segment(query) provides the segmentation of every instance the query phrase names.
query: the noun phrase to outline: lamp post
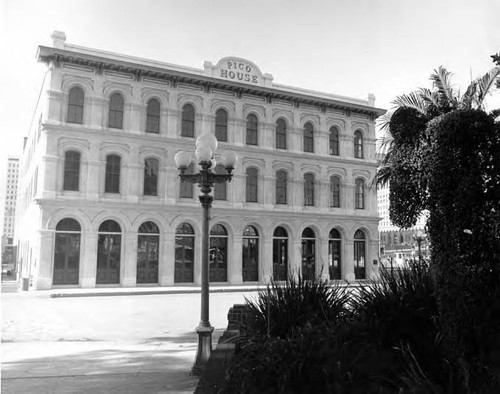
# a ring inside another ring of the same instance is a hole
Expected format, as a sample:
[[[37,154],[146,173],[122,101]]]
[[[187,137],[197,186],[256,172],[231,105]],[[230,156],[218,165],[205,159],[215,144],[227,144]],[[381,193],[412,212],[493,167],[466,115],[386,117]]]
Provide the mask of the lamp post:
[[[422,262],[421,247],[422,242],[427,238],[427,234],[426,234],[420,230],[418,230],[416,234],[413,235],[414,240],[416,241],[418,246],[418,250],[419,264],[423,263]]]
[[[191,371],[195,375],[200,375],[208,361],[212,348],[212,333],[214,329],[209,322],[209,225],[210,209],[212,205],[213,198],[210,194],[215,183],[223,183],[231,181],[233,176],[232,173],[237,160],[236,153],[229,151],[222,153],[222,164],[226,167],[227,174],[217,174],[211,171],[215,169],[216,163],[213,157],[218,145],[216,137],[211,133],[205,133],[197,138],[195,156],[198,163],[201,168],[199,172],[194,174],[186,174],[185,171],[192,161],[192,154],[185,151],[178,152],[175,156],[175,163],[180,172],[179,177],[184,181],[199,185],[202,194],[198,197],[203,208],[202,223],[201,278],[201,316],[199,325],[196,329],[198,336],[198,345],[196,359]]]

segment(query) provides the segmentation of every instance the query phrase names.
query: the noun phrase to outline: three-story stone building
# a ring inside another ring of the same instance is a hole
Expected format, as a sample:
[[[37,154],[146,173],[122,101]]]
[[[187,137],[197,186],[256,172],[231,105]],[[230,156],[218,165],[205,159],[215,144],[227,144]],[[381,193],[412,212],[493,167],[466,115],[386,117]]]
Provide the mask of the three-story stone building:
[[[200,283],[201,210],[196,187],[180,182],[173,158],[179,150],[194,151],[196,137],[205,132],[214,133],[219,141],[216,161],[225,150],[233,150],[239,158],[232,183],[216,185],[210,225],[210,281],[224,284],[265,283],[272,279],[281,280],[300,273],[307,278],[356,280],[375,276],[378,248],[378,220],[376,190],[369,185],[377,169],[374,120],[385,111],[374,107],[374,96],[361,100],[274,84],[272,75],[262,73],[251,61],[233,57],[223,58],[214,65],[206,61],[203,69],[189,68],[66,44],[64,33],[53,32],[54,47],[39,47],[38,60],[49,66],[36,124],[27,138],[22,158],[17,240],[24,278],[29,278],[33,289],[47,289],[57,286],[93,287],[98,286],[183,285]]]

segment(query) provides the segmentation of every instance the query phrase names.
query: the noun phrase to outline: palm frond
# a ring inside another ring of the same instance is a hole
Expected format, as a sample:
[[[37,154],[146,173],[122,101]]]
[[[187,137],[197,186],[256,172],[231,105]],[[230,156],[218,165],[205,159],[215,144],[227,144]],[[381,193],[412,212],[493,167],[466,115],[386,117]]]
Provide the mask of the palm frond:
[[[467,89],[463,96],[461,97],[459,107],[462,109],[468,109],[472,108],[473,103],[475,100],[477,89],[477,81],[473,81],[467,88]]]
[[[382,131],[387,130],[388,130],[390,123],[391,117],[393,113],[393,111],[387,111],[386,113],[377,118],[377,123]]]
[[[484,100],[488,94],[495,81],[500,75],[500,65],[492,69],[486,73],[483,77],[481,77],[476,80],[477,84],[477,104],[480,109],[483,104]]]
[[[420,88],[419,91],[421,98],[427,105],[432,105],[436,107],[439,107],[439,96],[437,92],[434,92],[427,88]]]
[[[371,187],[382,186],[382,187],[388,185],[390,180],[392,170],[392,166],[390,165],[384,165],[380,167],[379,167],[371,183]]]
[[[442,105],[456,107],[457,103],[456,99],[451,82],[452,73],[448,71],[441,65],[438,70],[434,70],[434,74],[431,74],[430,79],[433,83],[433,87],[436,88],[439,95],[444,102],[439,103]]]
[[[394,138],[390,135],[390,131],[388,131],[381,140],[381,142],[377,150],[377,153],[384,155],[384,158],[383,163],[386,163],[388,159],[392,154],[392,152],[394,149]]]
[[[397,96],[396,98],[392,103],[399,107],[408,107],[413,108],[423,114],[426,114],[426,103],[422,98],[419,91],[415,91],[408,94],[404,95]]]
[[[499,109],[495,109],[489,112],[489,116],[495,120],[496,118],[500,117],[500,107]]]

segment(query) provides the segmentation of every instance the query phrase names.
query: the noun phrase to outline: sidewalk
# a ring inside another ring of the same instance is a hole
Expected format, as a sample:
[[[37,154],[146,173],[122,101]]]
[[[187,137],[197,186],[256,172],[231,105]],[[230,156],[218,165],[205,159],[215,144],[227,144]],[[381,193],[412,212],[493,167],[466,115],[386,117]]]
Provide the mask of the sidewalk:
[[[2,394],[24,394],[28,393],[47,394],[98,394],[183,393],[193,393],[199,379],[189,374],[196,352],[196,337],[184,338],[178,343],[163,342],[159,341],[146,343],[88,342],[2,343]]]

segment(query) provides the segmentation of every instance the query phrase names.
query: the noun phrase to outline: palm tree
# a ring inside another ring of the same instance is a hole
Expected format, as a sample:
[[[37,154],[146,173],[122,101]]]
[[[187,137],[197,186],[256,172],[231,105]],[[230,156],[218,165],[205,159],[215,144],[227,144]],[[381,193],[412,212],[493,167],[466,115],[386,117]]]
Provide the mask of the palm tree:
[[[393,103],[396,107],[381,117],[379,123],[385,134],[380,147],[380,151],[385,154],[383,160],[374,180],[374,184],[381,185],[391,184],[391,205],[410,206],[408,214],[402,221],[391,213],[391,220],[403,227],[408,227],[412,225],[418,216],[417,212],[425,208],[426,201],[425,160],[425,148],[431,137],[426,133],[427,125],[431,120],[441,115],[458,110],[477,109],[485,111],[484,101],[500,75],[500,66],[496,66],[483,76],[476,79],[468,86],[464,94],[453,87],[451,80],[452,74],[441,65],[430,77],[432,84],[432,89],[422,88],[408,94],[397,96]],[[495,117],[499,115],[499,110],[490,111],[490,116]],[[392,192],[393,188],[398,190],[399,196]]]

